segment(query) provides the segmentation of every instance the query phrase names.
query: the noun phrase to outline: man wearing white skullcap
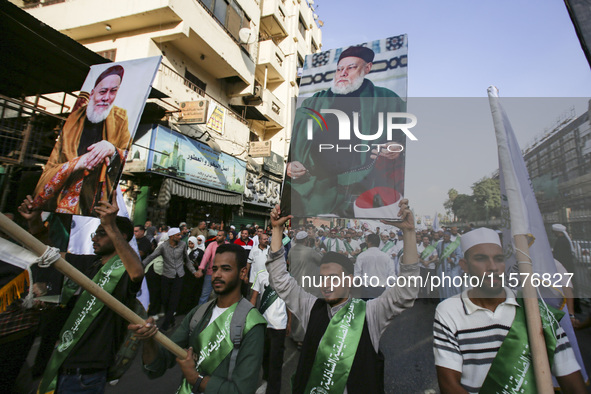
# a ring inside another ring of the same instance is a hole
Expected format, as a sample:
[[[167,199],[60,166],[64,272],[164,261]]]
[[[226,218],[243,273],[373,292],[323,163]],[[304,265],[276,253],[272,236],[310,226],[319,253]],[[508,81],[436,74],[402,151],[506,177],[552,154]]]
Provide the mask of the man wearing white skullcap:
[[[465,251],[459,265],[471,276],[472,288],[442,302],[437,307],[434,322],[434,354],[439,386],[442,394],[453,393],[501,392],[509,385],[508,391],[513,392],[512,382],[521,382],[520,392],[536,392],[533,370],[519,376],[519,358],[529,350],[522,300],[516,298],[511,289],[503,286],[505,263],[503,249],[498,235],[493,229],[479,228],[463,235],[461,239],[461,248]],[[584,393],[585,389],[580,369],[566,335],[559,325],[547,324],[547,334],[556,338],[556,344],[547,343],[548,351],[554,353],[552,371],[564,392]],[[486,279],[479,284],[475,279]]]
[[[573,257],[574,251],[573,245],[564,225],[560,224],[552,224],[552,230],[556,238],[553,247],[553,254],[554,258],[560,262],[566,268],[568,272],[573,273],[574,271]]]
[[[161,298],[162,304],[165,310],[165,316],[162,323],[161,329],[165,331],[174,325],[175,320],[174,315],[180,299],[185,268],[194,276],[198,277],[197,271],[188,257],[186,252],[187,246],[185,242],[181,241],[182,234],[178,227],[173,227],[168,232],[168,241],[161,244],[154,250],[155,251],[142,262],[145,267],[154,259],[161,255],[164,261],[161,283]]]

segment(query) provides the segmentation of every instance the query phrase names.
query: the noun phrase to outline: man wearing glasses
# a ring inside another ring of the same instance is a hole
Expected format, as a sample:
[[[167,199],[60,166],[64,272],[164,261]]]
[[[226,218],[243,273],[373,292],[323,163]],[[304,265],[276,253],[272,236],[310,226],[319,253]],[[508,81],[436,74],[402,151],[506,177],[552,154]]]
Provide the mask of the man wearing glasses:
[[[126,334],[127,322],[110,309],[70,280],[66,279],[62,291],[62,303],[66,305],[54,319],[56,327],[62,327],[56,348],[45,370],[38,392],[43,393],[53,392],[58,393],[76,392],[80,393],[101,392],[106,384],[108,368],[114,363],[115,356]],[[138,256],[128,243],[134,235],[133,224],[126,218],[117,216],[118,207],[115,200],[111,203],[101,200],[95,208],[101,222],[91,237],[94,255],[61,254],[67,261],[120,301],[128,306],[132,306],[137,292],[140,288],[143,277],[143,268]],[[42,240],[47,230],[43,225],[40,211],[33,211],[33,199],[28,195],[19,208],[20,213],[28,222],[30,232]]]

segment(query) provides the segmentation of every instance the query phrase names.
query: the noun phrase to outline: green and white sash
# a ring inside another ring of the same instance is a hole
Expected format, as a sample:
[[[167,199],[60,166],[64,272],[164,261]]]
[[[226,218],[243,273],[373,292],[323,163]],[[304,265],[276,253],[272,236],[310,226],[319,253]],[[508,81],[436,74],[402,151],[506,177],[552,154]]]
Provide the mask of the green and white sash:
[[[381,251],[385,253],[386,253],[395,246],[394,242],[393,241],[389,241],[382,247]]]
[[[484,394],[493,393],[537,393],[533,368],[531,352],[528,339],[526,320],[522,297],[516,300],[521,307],[516,309],[516,313],[513,323],[493,361],[486,378],[479,392]],[[539,300],[540,312],[549,362],[552,366],[557,342],[555,333],[559,326],[558,322],[565,313],[549,306],[546,312],[546,307]]]
[[[433,250],[435,250],[435,246],[434,245],[430,245],[426,247],[425,248],[421,254],[421,259],[425,260],[426,259],[432,254]]]
[[[336,252],[340,252],[340,250],[339,243],[337,238],[334,239],[330,238],[327,243],[327,250],[330,251],[331,251],[332,243],[332,241],[335,241],[336,243]]]
[[[342,242],[344,243],[347,253],[352,254],[354,251],[352,247],[349,242],[345,241]]]
[[[84,291],[79,298],[62,329],[60,335],[60,339],[54,351],[45,371],[37,392],[39,394],[53,393],[56,387],[58,371],[64,361],[79,341],[93,321],[98,315],[104,306],[104,303],[88,292]],[[114,256],[105,264],[101,268],[97,274],[93,277],[93,282],[110,294],[113,292],[119,281],[125,272],[125,268],[122,261],[118,256]],[[73,286],[69,286],[65,293],[68,299],[73,295],[76,290]]]
[[[446,247],[445,248],[440,258],[440,260],[442,260],[446,259],[451,256],[452,253],[457,249],[460,244],[460,237],[458,236],[457,238]]]
[[[278,296],[277,292],[270,286],[266,286],[262,296],[261,299],[261,303],[259,309],[260,314],[264,314],[267,309],[277,300]]]
[[[211,376],[223,360],[232,352],[233,344],[230,335],[230,326],[233,315],[238,303],[235,303],[221,314],[202,331],[199,334],[197,338],[197,345],[194,349],[197,359],[195,367],[202,376],[209,375]],[[266,324],[264,318],[258,313],[248,313],[243,333],[244,336],[253,327],[259,324]],[[183,377],[181,384],[176,393],[179,394],[190,394],[192,391],[192,385]]]
[[[353,299],[349,304],[344,306],[338,313],[333,316],[319,345],[313,365],[311,374],[304,393],[343,393],[345,389],[348,378],[362,333],[365,320],[366,304],[362,299]]]

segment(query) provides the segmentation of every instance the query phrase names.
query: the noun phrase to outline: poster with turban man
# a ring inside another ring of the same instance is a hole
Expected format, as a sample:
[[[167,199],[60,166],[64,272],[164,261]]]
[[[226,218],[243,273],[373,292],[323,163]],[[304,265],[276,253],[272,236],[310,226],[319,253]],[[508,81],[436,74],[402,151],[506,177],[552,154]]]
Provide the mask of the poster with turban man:
[[[407,35],[399,35],[308,55],[303,68],[282,197],[282,211],[298,217],[384,218],[397,219],[398,203],[404,195],[404,179],[406,138],[413,138],[411,127],[416,123],[416,117],[406,113],[407,79]]]
[[[34,192],[34,208],[45,211],[87,216],[95,216],[94,208],[99,201],[109,201],[122,172],[123,166],[161,60],[161,56],[113,63],[92,65],[72,111],[67,118]]]

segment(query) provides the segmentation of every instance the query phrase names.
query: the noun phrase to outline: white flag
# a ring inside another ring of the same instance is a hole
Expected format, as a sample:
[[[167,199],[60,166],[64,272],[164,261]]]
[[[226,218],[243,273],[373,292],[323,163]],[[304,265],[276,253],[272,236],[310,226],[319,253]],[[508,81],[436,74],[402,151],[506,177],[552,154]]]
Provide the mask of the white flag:
[[[518,144],[509,120],[499,101],[497,88],[490,86],[488,90],[489,101],[497,140],[499,160],[499,170],[501,198],[501,225],[503,232],[503,244],[506,261],[506,272],[519,272],[512,244],[513,235],[527,235],[530,240],[529,255],[531,259],[534,272],[539,274],[548,273],[553,275],[556,271],[556,267],[543,221],[521,150]],[[588,378],[574,332],[567,312],[560,323],[568,336],[585,382]],[[561,308],[549,300],[555,307]],[[554,380],[555,388],[558,383]]]

